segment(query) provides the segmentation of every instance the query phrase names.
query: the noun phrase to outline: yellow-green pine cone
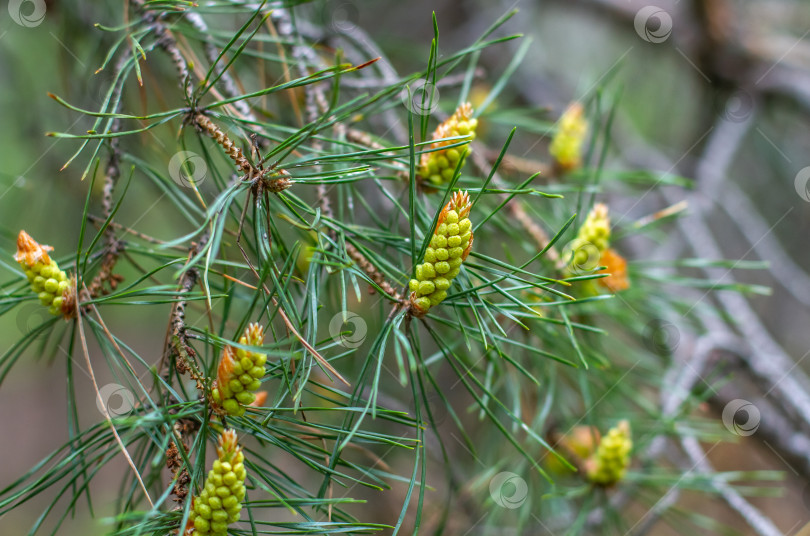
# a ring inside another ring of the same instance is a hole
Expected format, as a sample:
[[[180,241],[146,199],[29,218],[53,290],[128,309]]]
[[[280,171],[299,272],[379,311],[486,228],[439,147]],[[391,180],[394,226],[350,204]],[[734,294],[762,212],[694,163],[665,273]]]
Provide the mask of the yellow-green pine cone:
[[[235,431],[228,429],[220,434],[217,450],[217,458],[208,474],[203,488],[199,495],[193,498],[185,536],[226,536],[228,525],[239,520],[245,493],[246,470],[244,464],[244,455],[238,443]]]
[[[451,141],[436,141],[429,146],[434,151],[421,154],[420,164],[418,172],[421,177],[435,186],[440,186],[451,181],[459,161],[463,163],[471,150],[468,142],[462,145],[442,150],[435,150],[458,142],[459,140]],[[433,140],[441,140],[448,137],[467,136],[471,142],[475,137],[475,133],[478,123],[477,119],[472,117],[473,110],[469,103],[461,104],[451,117],[437,127],[433,134]]]
[[[22,229],[17,238],[17,252],[14,257],[24,271],[30,283],[32,291],[37,294],[42,304],[48,307],[51,314],[69,316],[73,315],[73,288],[65,272],[60,269],[56,261],[50,258],[48,254],[53,248],[38,243]]]
[[[575,102],[568,107],[559,120],[557,131],[549,148],[550,153],[560,168],[567,171],[580,167],[582,162],[582,152],[588,131],[588,123],[584,116],[583,106],[579,103]]]
[[[472,226],[468,216],[472,207],[468,192],[455,192],[440,214],[429,245],[425,252],[423,262],[415,267],[415,278],[409,282],[411,311],[416,316],[424,316],[431,307],[439,304],[447,295],[447,289],[458,274],[462,263],[470,252],[473,242]]]
[[[589,213],[585,221],[580,228],[576,237],[566,248],[566,255],[569,260],[568,272],[574,274],[593,271],[600,266],[600,260],[605,251],[609,248],[611,231],[607,205],[597,202]]]
[[[596,203],[589,213],[578,233],[578,238],[595,245],[601,254],[608,249],[611,232],[610,227],[610,220],[608,214],[608,207],[602,203]]]
[[[212,389],[213,402],[227,415],[240,416],[244,414],[247,406],[251,405],[256,399],[256,392],[261,386],[261,379],[264,375],[267,356],[262,353],[226,346],[223,353],[218,369],[217,378]],[[264,334],[263,327],[256,323],[251,323],[246,329],[243,335],[239,340],[240,344],[248,346],[261,346],[264,341]]]
[[[633,446],[630,428],[628,421],[624,420],[619,422],[617,426],[609,430],[608,434],[602,438],[595,453],[587,465],[587,476],[590,481],[603,486],[610,486],[622,480],[630,463],[630,454]]]

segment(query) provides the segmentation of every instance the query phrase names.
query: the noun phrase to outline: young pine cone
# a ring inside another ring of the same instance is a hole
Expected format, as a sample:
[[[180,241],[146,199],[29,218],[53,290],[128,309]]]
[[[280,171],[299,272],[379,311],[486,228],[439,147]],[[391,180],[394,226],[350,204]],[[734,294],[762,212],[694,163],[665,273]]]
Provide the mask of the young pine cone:
[[[60,269],[56,261],[50,258],[48,254],[53,248],[46,245],[41,245],[25,232],[21,230],[17,240],[17,252],[14,256],[24,271],[31,285],[31,289],[37,294],[42,304],[49,307],[49,312],[54,315],[62,315],[68,319],[74,312],[75,302],[74,287],[69,280],[65,272]]]
[[[418,172],[421,177],[437,187],[450,182],[460,159],[463,163],[470,150],[469,141],[463,145],[422,154]],[[472,106],[468,103],[463,103],[454,113],[451,117],[437,127],[433,134],[433,139],[438,140],[449,137],[467,136],[471,142],[475,137],[475,132],[477,125],[477,119],[472,118]],[[458,139],[451,141],[438,141],[431,144],[429,148],[434,149],[457,143]]]
[[[600,287],[614,293],[629,288],[630,284],[627,274],[627,261],[615,250],[610,247],[611,231],[607,205],[599,203],[593,207],[579,231],[576,238],[567,246],[566,251],[567,256],[570,260],[566,270],[570,274],[589,273],[604,265],[605,269],[598,272],[610,275],[594,280],[584,281],[581,289],[585,294],[598,295]]]
[[[630,463],[630,454],[633,445],[628,421],[622,420],[602,438],[595,453],[587,462],[587,476],[590,481],[603,486],[613,485],[622,480]]]
[[[415,316],[424,316],[431,307],[437,305],[446,298],[448,289],[453,279],[458,275],[462,262],[467,258],[473,243],[472,225],[468,217],[472,206],[467,192],[455,192],[440,214],[429,245],[425,252],[423,263],[416,265],[415,278],[409,282],[411,308]]]
[[[582,152],[588,131],[588,123],[584,116],[583,109],[581,103],[573,102],[561,117],[558,124],[558,129],[548,150],[561,170],[568,171],[579,168],[582,163]]]
[[[244,455],[237,441],[235,430],[225,430],[220,435],[217,450],[218,459],[214,461],[206,479],[204,487],[200,495],[193,498],[185,536],[226,536],[228,525],[238,521],[246,491],[245,486],[246,472],[244,464]]]
[[[576,238],[566,247],[565,255],[569,260],[567,271],[574,274],[595,270],[598,266],[602,254],[608,249],[611,232],[607,206],[598,202],[589,213],[585,221],[579,230]]]
[[[219,364],[217,378],[212,391],[213,402],[221,408],[227,415],[240,416],[244,414],[247,406],[251,405],[256,399],[256,391],[262,386],[260,381],[265,372],[266,354],[226,346]],[[246,346],[261,346],[264,341],[263,327],[256,323],[251,323],[246,329],[243,336],[239,339],[239,343]]]

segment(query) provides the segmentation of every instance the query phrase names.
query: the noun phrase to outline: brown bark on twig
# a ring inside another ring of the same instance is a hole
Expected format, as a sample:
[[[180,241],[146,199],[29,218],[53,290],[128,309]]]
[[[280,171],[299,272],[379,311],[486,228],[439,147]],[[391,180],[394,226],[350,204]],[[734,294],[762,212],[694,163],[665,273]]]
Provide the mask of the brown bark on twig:
[[[197,113],[194,117],[194,122],[208,135],[220,145],[234,162],[239,170],[245,173],[247,178],[257,184],[261,183],[263,189],[275,193],[283,191],[290,187],[293,183],[285,169],[258,169],[251,164],[242,151],[228,136],[225,132],[210,119],[201,113]]]
[[[167,349],[171,349],[176,359],[175,364],[176,371],[181,375],[189,372],[192,379],[196,380],[198,389],[204,392],[204,376],[197,368],[193,360],[195,353],[187,341],[185,319],[185,312],[187,303],[183,296],[191,292],[197,282],[199,275],[198,270],[193,267],[186,270],[181,277],[177,294],[178,300],[175,304],[171,314],[169,338],[163,358],[166,359],[169,353]],[[208,243],[209,236],[206,231],[196,244],[192,245],[188,256],[189,260]]]
[[[243,154],[241,148],[237,147],[233,141],[212,121],[207,117],[199,113],[194,116],[194,120],[197,125],[223,148],[228,156],[233,160],[241,171],[249,175],[253,172],[254,168]]]
[[[392,284],[387,281],[383,273],[352,244],[346,243],[345,247],[347,256],[373,281],[385,292],[399,303],[403,299]],[[305,108],[308,122],[317,121],[321,114],[328,112],[328,103],[321,84],[311,84],[304,87],[306,100]],[[348,129],[337,121],[334,128],[345,129],[345,135],[347,139],[378,149],[385,148],[375,142],[366,134],[354,129]],[[305,60],[318,60],[312,51],[308,47],[293,46],[293,56],[299,60],[298,66],[302,76],[308,76],[309,74],[305,66]],[[318,202],[323,215],[330,219],[334,217],[326,186],[320,183],[317,187]],[[316,150],[322,150],[322,144],[314,139],[313,146]],[[329,228],[328,232],[333,240],[336,240],[336,232]]]

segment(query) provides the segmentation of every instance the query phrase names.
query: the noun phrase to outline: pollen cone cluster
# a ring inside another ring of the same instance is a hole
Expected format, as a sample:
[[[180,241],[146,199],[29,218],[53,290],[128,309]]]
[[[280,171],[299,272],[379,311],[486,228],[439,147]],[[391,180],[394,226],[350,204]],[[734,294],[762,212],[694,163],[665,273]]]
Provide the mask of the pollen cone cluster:
[[[555,444],[555,449],[562,452],[569,461],[573,461],[575,466],[586,460],[595,452],[599,437],[599,431],[590,426],[580,425],[574,427],[566,433],[554,436]],[[545,459],[545,465],[551,471],[558,474],[565,474],[570,475],[572,470],[562,462],[555,456],[547,456]]]
[[[629,288],[630,283],[627,272],[627,261],[614,249],[610,248],[611,229],[607,206],[599,203],[593,207],[574,240],[568,245],[570,261],[567,269],[568,273],[575,274],[585,272],[591,272],[600,266],[605,266],[598,273],[610,274],[606,277],[583,282],[582,290],[586,293],[596,295],[601,287],[611,292],[618,292]]]
[[[424,316],[432,306],[437,305],[446,298],[448,289],[452,281],[458,274],[462,263],[470,252],[473,241],[473,234],[468,216],[472,206],[467,191],[453,193],[453,195],[440,214],[429,245],[426,249],[423,262],[416,266],[415,277],[409,282],[411,308],[415,316]]]
[[[239,416],[243,415],[247,406],[251,405],[256,399],[256,392],[261,386],[261,379],[265,373],[266,354],[225,346],[218,369],[217,377],[212,392],[213,401],[228,415]],[[246,329],[238,343],[247,346],[261,346],[264,341],[264,334],[263,327],[256,323],[252,323]]]
[[[558,129],[549,148],[550,153],[560,168],[565,171],[573,170],[581,166],[582,160],[582,151],[588,131],[588,123],[584,116],[583,106],[579,103],[574,101],[565,111],[558,122]]]
[[[217,450],[218,459],[214,461],[206,479],[204,487],[200,495],[193,498],[192,505],[185,536],[226,536],[228,524],[238,522],[245,494],[245,484],[246,473],[243,453],[234,430],[225,430],[220,435]]]
[[[570,257],[569,272],[593,271],[599,265],[599,261],[603,253],[608,249],[611,232],[607,206],[599,202],[593,208],[580,228],[576,238],[570,244]]]
[[[420,162],[419,175],[436,187],[451,182],[455,169],[461,159],[462,163],[470,151],[469,142],[465,144],[447,149],[437,150],[422,154]],[[461,104],[451,117],[437,127],[433,134],[433,140],[439,140],[450,137],[467,136],[471,142],[475,137],[475,132],[478,123],[476,119],[472,117],[473,110],[469,103]],[[460,142],[460,140],[436,141],[429,146],[433,150]]]
[[[13,257],[21,266],[31,284],[31,288],[38,296],[43,305],[49,307],[49,312],[54,315],[63,315],[67,318],[73,314],[75,302],[74,289],[64,271],[60,270],[57,262],[49,257],[48,251],[52,251],[52,247],[40,244],[24,231],[20,231],[17,241],[17,252]]]
[[[589,480],[597,484],[605,486],[613,485],[623,479],[630,462],[630,454],[633,445],[628,421],[624,420],[619,422],[617,426],[609,430],[608,434],[602,438],[595,453],[587,464],[587,475]]]

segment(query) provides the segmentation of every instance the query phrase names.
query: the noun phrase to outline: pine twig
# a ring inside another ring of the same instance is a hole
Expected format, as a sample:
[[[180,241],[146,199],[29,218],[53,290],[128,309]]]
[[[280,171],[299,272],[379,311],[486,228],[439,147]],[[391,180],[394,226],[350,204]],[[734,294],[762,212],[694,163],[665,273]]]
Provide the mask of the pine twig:
[[[194,122],[208,135],[220,145],[234,162],[239,170],[245,173],[247,179],[257,184],[261,184],[262,188],[273,193],[278,193],[290,187],[293,182],[285,169],[258,169],[252,165],[244,155],[241,149],[229,138],[227,134],[205,115],[198,113],[194,117]]]
[[[382,272],[378,269],[352,244],[346,243],[345,249],[348,257],[355,261],[356,265],[373,281],[387,294],[393,298],[397,302],[402,302],[404,297],[395,289],[393,285],[388,282]]]
[[[508,204],[508,208],[515,219],[521,224],[540,250],[546,249],[551,240],[546,232],[528,215],[520,202],[513,198]],[[559,268],[561,261],[559,253],[553,247],[548,249],[546,253],[551,262]]]
[[[712,478],[712,485],[720,494],[729,506],[740,514],[740,515],[759,536],[782,536],[782,532],[776,527],[770,519],[765,516],[754,506],[744,498],[731,486],[723,480]],[[702,473],[712,476],[714,470],[707,458],[707,455],[696,438],[689,436],[683,436],[680,440],[681,445],[692,463],[693,464],[687,474],[696,468]]]
[[[185,10],[184,16],[188,22],[202,35],[205,55],[209,62],[214,65],[219,56],[219,52],[213,43],[211,38],[209,29],[202,16],[193,10]],[[219,74],[219,80],[222,85],[223,93],[230,98],[236,98],[241,95],[232,77],[228,71],[224,68]],[[256,119],[247,102],[240,99],[230,103],[243,118],[254,121]]]
[[[345,243],[345,250],[348,257],[374,282],[397,302],[401,302],[403,298],[393,285],[387,281],[383,273],[358,249],[353,244]],[[307,120],[311,123],[317,121],[321,114],[328,112],[328,104],[322,84],[311,84],[304,87],[306,100],[305,105]],[[318,58],[310,48],[297,43],[293,47],[293,57],[297,60],[297,66],[302,76],[310,76],[305,63],[319,62]],[[373,147],[384,148],[366,136],[361,136],[359,131],[348,129],[340,122],[335,122],[335,128],[340,130],[338,136],[344,134],[347,139]],[[325,184],[316,185],[318,203],[323,215],[330,219],[335,219]],[[316,151],[323,151],[322,142],[316,139],[311,143]],[[328,232],[333,241],[337,242],[335,230],[330,228]],[[283,25],[282,28],[292,29],[291,25]]]
[[[350,128],[346,128],[346,139],[354,143],[376,150],[384,150],[385,146],[382,145],[374,140],[368,133],[358,129]],[[397,166],[397,170],[394,173],[396,177],[407,182],[409,179],[409,170],[404,167]],[[381,153],[382,156],[389,156],[393,157],[393,155],[389,153]]]
[[[176,40],[167,26],[163,24],[155,13],[145,8],[145,0],[132,0],[133,4],[140,13],[141,19],[149,26],[150,26],[157,37],[157,44],[168,54],[171,61],[174,66],[179,82],[179,86],[183,90],[185,98],[187,102],[192,102],[193,98],[192,87],[190,81],[190,70],[188,64],[178,46]]]
[[[105,285],[108,285],[113,292],[124,278],[120,275],[112,274],[120,254],[121,242],[115,237],[112,216],[114,206],[113,199],[113,192],[120,176],[120,162],[119,137],[111,137],[109,143],[110,153],[104,176],[102,201],[104,220],[109,222],[105,230],[105,252],[100,269],[88,286],[84,298],[91,299],[106,293]],[[123,84],[116,84],[109,101],[114,102],[113,113],[120,108]],[[115,66],[115,75],[119,74],[130,57],[129,52],[123,54]],[[120,129],[120,118],[115,118],[110,121],[108,132],[113,133]]]
[[[551,166],[546,163],[526,158],[518,157],[513,155],[505,154],[501,160],[501,168],[510,173],[532,175],[538,173],[547,180],[556,177],[555,171],[557,171],[554,165]],[[494,164],[500,155],[500,151],[486,149],[486,157],[490,164]]]
[[[176,358],[175,368],[178,374],[190,373],[191,378],[197,382],[197,390],[205,391],[205,377],[197,368],[193,358],[196,354],[187,341],[185,321],[185,313],[187,302],[182,297],[192,291],[199,277],[198,270],[194,267],[190,267],[183,272],[177,291],[178,300],[173,307],[170,320],[170,328],[164,348],[163,359],[167,359],[169,347],[173,350]],[[206,245],[210,237],[206,230],[200,237],[197,243],[192,245],[188,255],[189,260]]]
[[[249,176],[253,174],[254,168],[243,154],[241,148],[237,147],[233,141],[214,123],[209,118],[199,112],[194,117],[194,122],[223,148],[228,156],[232,159],[240,170]]]

